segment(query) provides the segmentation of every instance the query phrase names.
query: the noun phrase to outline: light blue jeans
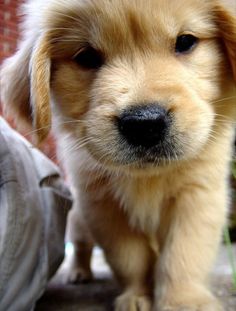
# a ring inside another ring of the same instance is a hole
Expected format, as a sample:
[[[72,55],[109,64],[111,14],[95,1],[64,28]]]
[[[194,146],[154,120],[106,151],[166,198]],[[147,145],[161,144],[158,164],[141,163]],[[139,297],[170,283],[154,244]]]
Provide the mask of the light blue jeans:
[[[72,202],[70,194],[61,177],[58,167],[47,158],[10,127],[0,116],[0,311],[25,311],[32,310],[35,303],[43,293],[50,277],[54,274],[64,257],[64,236],[67,214]]]

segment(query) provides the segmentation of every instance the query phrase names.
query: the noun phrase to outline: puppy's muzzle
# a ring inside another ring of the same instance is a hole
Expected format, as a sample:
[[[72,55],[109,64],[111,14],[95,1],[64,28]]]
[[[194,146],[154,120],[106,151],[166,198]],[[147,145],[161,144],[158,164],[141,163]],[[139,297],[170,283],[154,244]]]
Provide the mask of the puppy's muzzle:
[[[135,147],[142,147],[146,149],[153,147],[158,145],[164,141],[169,129],[171,121],[171,118],[167,110],[158,104],[149,104],[145,105],[134,106],[128,109],[124,110],[118,119],[118,126],[120,134],[124,137],[129,144]]]

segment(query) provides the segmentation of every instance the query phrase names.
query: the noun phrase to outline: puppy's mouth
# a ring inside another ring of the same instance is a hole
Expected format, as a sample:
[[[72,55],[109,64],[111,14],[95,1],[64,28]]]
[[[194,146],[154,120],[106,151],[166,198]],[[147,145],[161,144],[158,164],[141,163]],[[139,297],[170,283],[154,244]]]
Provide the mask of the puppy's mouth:
[[[156,166],[160,166],[167,165],[174,161],[176,161],[183,157],[183,153],[180,149],[176,148],[175,144],[166,142],[167,143],[159,144],[151,148],[135,147],[131,147],[121,150],[122,158],[120,162],[124,165],[135,165],[143,167],[147,164],[153,164]]]

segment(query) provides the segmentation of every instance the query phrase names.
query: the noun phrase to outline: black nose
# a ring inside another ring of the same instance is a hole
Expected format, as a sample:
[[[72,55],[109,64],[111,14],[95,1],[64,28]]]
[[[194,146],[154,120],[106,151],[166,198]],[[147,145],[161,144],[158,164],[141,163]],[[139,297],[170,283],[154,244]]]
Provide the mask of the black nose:
[[[157,145],[164,140],[166,134],[170,124],[170,117],[168,113],[164,108],[157,104],[150,104],[146,105],[132,107],[124,111],[123,112],[118,119],[118,127],[120,132],[130,145],[139,146],[149,148]]]

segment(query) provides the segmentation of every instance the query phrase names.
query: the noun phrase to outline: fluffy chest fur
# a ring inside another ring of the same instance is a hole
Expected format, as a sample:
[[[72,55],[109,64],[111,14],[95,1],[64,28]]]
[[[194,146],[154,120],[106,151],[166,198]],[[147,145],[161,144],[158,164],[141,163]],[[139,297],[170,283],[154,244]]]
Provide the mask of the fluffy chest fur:
[[[124,209],[127,214],[129,222],[132,227],[137,228],[147,233],[152,233],[156,232],[159,225],[161,214],[163,208],[168,209],[169,202],[172,195],[173,195],[171,182],[167,176],[158,175],[153,177],[148,178],[142,177],[131,178],[123,177],[119,183],[114,183],[113,192],[115,197],[119,203],[120,207]]]

